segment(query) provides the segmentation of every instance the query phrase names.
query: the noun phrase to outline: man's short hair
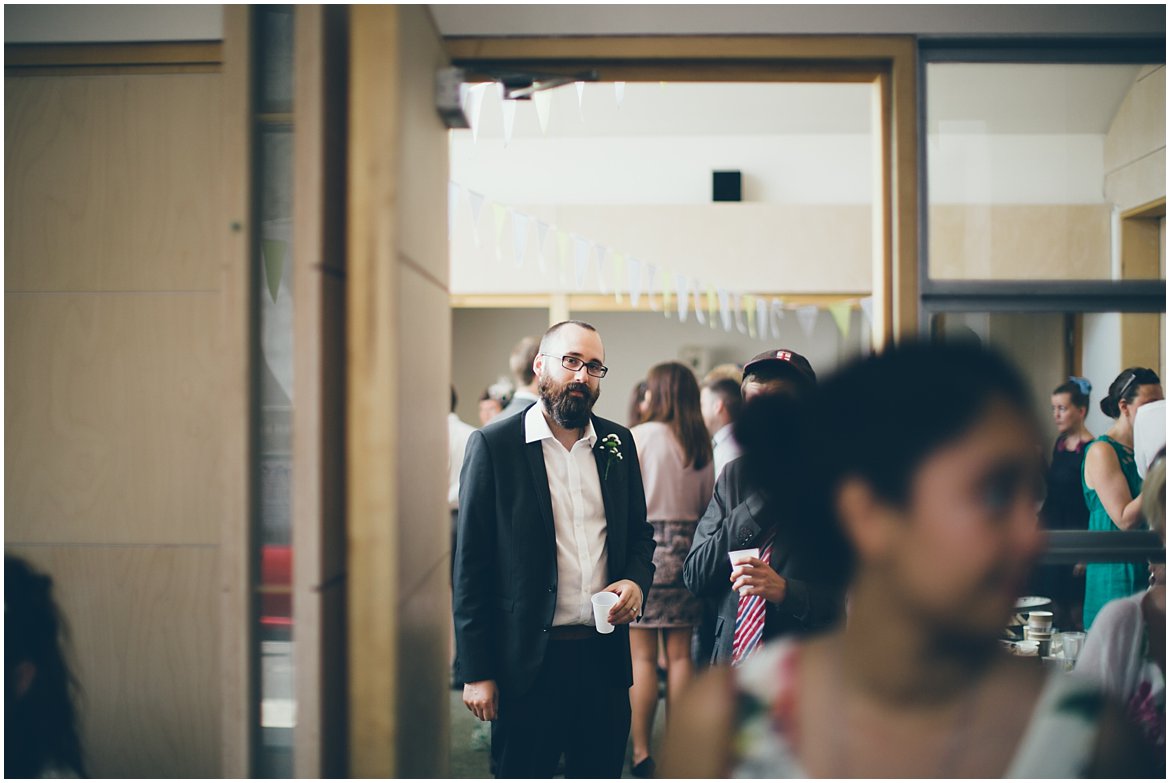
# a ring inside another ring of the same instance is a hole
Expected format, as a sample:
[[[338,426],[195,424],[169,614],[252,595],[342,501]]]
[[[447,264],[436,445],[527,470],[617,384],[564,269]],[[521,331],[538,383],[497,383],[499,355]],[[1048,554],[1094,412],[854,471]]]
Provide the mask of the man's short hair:
[[[717,377],[706,381],[702,386],[721,401],[732,422],[738,420],[743,402],[740,384],[730,378],[724,377]]]
[[[571,325],[593,332],[597,331],[595,327],[586,322],[577,320],[566,320],[553,325],[545,333],[541,339],[539,344],[538,351],[544,349],[552,338],[564,328]]]
[[[527,336],[520,340],[513,348],[509,360],[509,366],[518,387],[528,386],[535,380],[535,374],[533,370],[533,363],[540,349],[541,340],[535,337]]]

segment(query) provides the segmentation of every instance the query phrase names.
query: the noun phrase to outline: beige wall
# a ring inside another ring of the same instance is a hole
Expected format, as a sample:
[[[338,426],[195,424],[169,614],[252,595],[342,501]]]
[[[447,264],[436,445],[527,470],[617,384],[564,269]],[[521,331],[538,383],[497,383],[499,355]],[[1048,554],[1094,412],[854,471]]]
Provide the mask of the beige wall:
[[[81,717],[90,773],[97,777],[202,777],[220,774],[218,624],[220,525],[218,412],[220,327],[220,250],[212,226],[223,225],[216,173],[221,167],[221,82],[219,74],[8,77],[6,78],[5,211],[5,546],[54,576],[59,602],[71,626],[77,673],[85,693]]]
[[[1166,161],[1165,154],[1166,132],[1166,78],[1164,66],[1148,66],[1140,74],[1117,112],[1105,141],[1106,196],[1123,211],[1138,207],[1166,196]]]

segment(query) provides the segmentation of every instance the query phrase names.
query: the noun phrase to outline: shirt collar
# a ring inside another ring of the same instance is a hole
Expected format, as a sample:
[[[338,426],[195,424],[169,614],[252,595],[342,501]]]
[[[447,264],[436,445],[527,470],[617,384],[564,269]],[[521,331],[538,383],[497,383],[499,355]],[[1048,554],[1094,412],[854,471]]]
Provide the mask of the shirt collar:
[[[525,416],[525,442],[529,443],[555,437],[544,415],[544,401],[540,401],[529,408]],[[584,439],[588,441],[590,448],[594,447],[597,437],[591,416],[585,429]]]
[[[733,425],[727,424],[720,428],[712,437],[712,442],[715,444],[719,444],[732,437],[733,431]]]

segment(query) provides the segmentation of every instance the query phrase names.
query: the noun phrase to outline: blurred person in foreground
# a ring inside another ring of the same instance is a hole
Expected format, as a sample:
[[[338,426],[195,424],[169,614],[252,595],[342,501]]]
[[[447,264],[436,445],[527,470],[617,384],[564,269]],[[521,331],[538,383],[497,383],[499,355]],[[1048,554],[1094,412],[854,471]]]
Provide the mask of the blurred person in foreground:
[[[631,430],[638,454],[645,490],[647,517],[655,532],[653,598],[636,628],[631,626],[630,635],[634,682],[630,692],[632,712],[632,773],[640,778],[654,777],[655,763],[650,754],[650,744],[659,695],[657,670],[660,646],[665,651],[666,705],[668,716],[692,677],[691,643],[693,630],[702,618],[702,603],[689,593],[682,580],[682,565],[691,545],[696,524],[710,500],[714,481],[711,444],[700,412],[699,387],[692,370],[678,362],[664,362],[649,369],[646,382],[645,421]]]
[[[827,553],[805,549],[800,530],[806,523],[795,505],[783,502],[765,505],[765,488],[754,481],[742,458],[731,461],[716,480],[713,496],[696,529],[693,544],[684,562],[683,579],[690,592],[708,602],[709,625],[699,635],[699,657],[702,663],[743,663],[763,641],[785,634],[811,632],[825,627],[838,617],[843,607],[843,588],[840,577],[822,563]],[[803,399],[816,394],[816,375],[806,358],[785,348],[759,354],[744,366],[741,390],[745,402],[767,395]],[[792,458],[798,462],[804,445],[779,432],[776,449],[793,450]],[[746,549],[759,549],[758,557],[747,559],[744,565],[732,566],[729,553]],[[737,440],[741,438],[743,427],[736,427]]]
[[[1164,398],[1163,389],[1158,375],[1148,368],[1132,367],[1122,372],[1111,384],[1107,396],[1100,401],[1101,410],[1115,421],[1107,432],[1093,441],[1086,450],[1083,471],[1083,486],[1085,501],[1089,511],[1089,531],[1139,530],[1145,527],[1141,512],[1142,481],[1134,455],[1134,422],[1140,407]],[[1099,610],[1109,601],[1129,596],[1145,587],[1146,575],[1133,562],[1091,563],[1086,566],[1086,577],[1083,620],[1084,630],[1089,630]]]
[[[1034,448],[1039,432],[1023,379],[1007,362],[976,347],[904,344],[848,365],[820,386],[806,411],[778,399],[749,404],[743,417],[745,460],[770,481],[768,500],[803,505],[806,535],[848,542],[852,567],[848,620],[831,632],[806,640],[773,642],[739,669],[715,668],[696,681],[671,728],[663,754],[663,776],[943,778],[1137,776],[1153,773],[1154,759],[1118,709],[1092,685],[1005,652],[997,641],[1043,542],[1036,517],[1043,476]]]
[[[5,722],[4,767],[5,778],[70,778],[86,776],[74,700],[78,685],[68,666],[63,649],[67,635],[66,626],[52,595],[52,579],[34,569],[21,558],[5,555]]]

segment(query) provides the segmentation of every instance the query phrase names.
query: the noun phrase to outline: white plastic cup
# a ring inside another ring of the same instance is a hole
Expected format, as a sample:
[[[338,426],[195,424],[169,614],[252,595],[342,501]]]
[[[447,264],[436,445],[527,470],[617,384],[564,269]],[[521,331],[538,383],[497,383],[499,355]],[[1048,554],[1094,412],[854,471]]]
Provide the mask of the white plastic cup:
[[[752,548],[748,549],[742,549],[729,552],[729,559],[733,569],[738,565],[752,558],[759,558],[761,551],[757,548]],[[748,588],[740,588],[739,594],[743,596]]]
[[[594,594],[591,599],[593,607],[596,629],[603,634],[614,632],[614,626],[607,620],[610,609],[618,603],[620,599],[616,593],[605,591]]]
[[[1063,657],[1069,661],[1075,663],[1085,642],[1086,634],[1083,632],[1065,632],[1060,635]]]

